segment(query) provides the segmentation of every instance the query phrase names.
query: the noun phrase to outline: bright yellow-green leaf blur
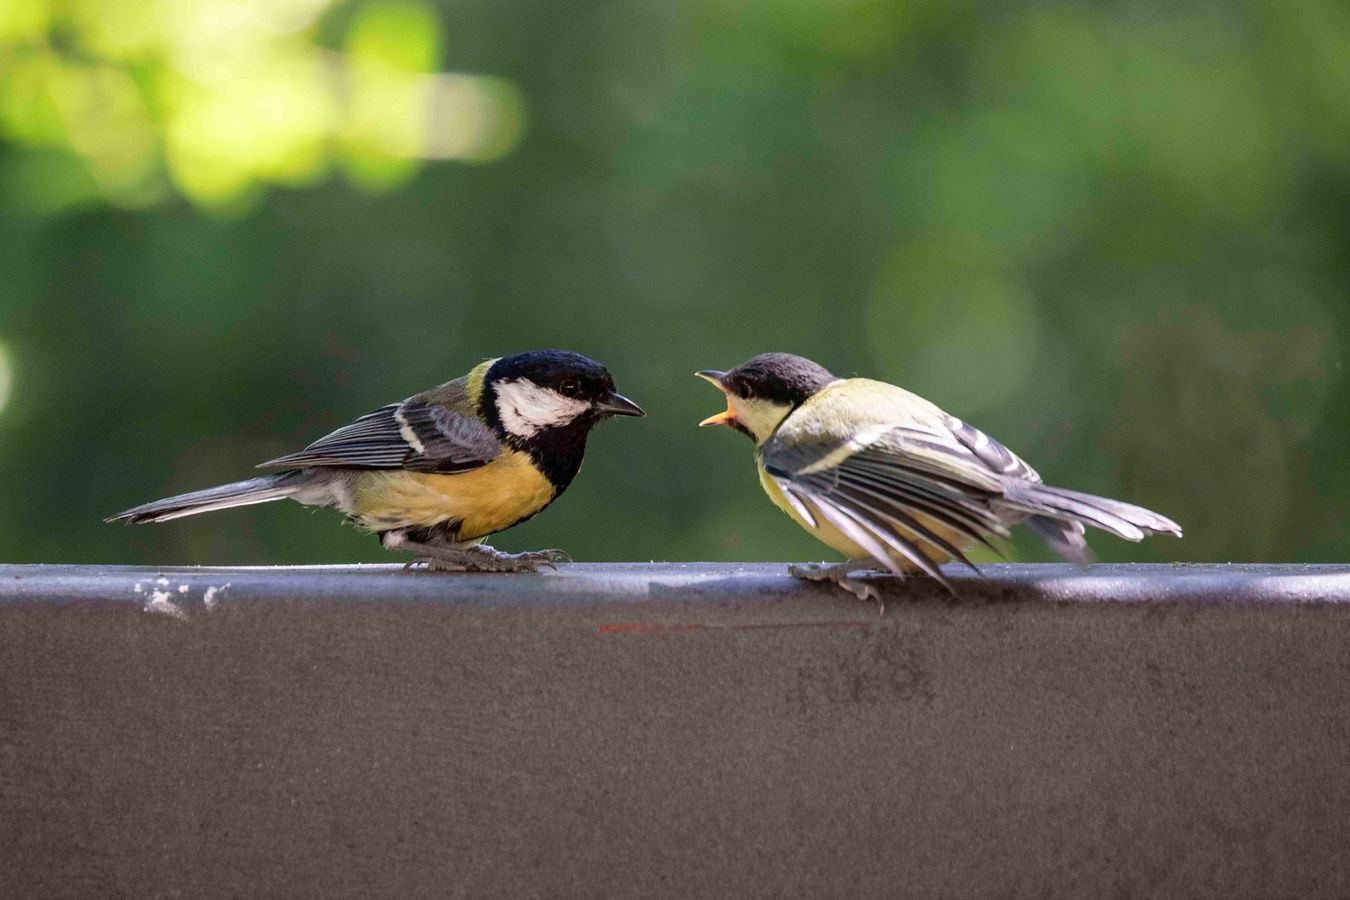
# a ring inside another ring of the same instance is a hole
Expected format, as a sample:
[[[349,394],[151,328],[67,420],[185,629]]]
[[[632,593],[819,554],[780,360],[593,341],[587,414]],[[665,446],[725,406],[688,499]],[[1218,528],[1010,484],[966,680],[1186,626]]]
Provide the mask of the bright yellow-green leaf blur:
[[[518,90],[502,77],[437,71],[444,55],[439,14],[424,0],[375,0],[344,6],[329,0],[126,0],[8,0],[0,4],[0,133],[38,153],[57,154],[82,188],[24,200],[38,212],[95,200],[135,209],[162,202],[178,191],[210,211],[239,215],[257,205],[268,185],[300,187],[316,184],[337,164],[362,188],[386,191],[407,182],[429,158],[485,162],[512,151],[523,131],[524,105]],[[328,32],[339,33],[332,47],[320,39]],[[340,13],[347,14],[345,26],[329,21]]]

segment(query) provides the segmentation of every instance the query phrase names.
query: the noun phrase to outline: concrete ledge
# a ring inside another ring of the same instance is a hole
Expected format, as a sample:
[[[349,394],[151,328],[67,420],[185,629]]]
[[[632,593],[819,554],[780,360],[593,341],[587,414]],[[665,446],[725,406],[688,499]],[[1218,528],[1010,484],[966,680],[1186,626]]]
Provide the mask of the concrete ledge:
[[[889,585],[887,615],[830,589],[787,580],[780,565],[573,565],[543,576],[443,576],[399,572],[396,567],[253,569],[0,566],[0,896],[795,897],[1347,897],[1350,881],[1350,566],[989,566],[984,580],[952,572],[957,599],[920,580]]]

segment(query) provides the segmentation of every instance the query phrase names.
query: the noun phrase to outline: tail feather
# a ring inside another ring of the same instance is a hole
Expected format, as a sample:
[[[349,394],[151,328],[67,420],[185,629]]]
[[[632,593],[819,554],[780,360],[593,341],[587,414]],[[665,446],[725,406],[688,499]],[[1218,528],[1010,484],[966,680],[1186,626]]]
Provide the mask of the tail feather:
[[[1027,486],[1006,497],[1011,507],[1032,514],[1026,523],[1057,552],[1069,559],[1085,558],[1086,544],[1082,537],[1082,524],[1090,525],[1131,541],[1139,541],[1149,533],[1169,533],[1181,538],[1182,530],[1177,523],[1145,508],[1119,501],[1070,490],[1036,484]]]
[[[303,483],[299,472],[292,471],[250,479],[183,494],[141,505],[117,514],[105,520],[109,522],[122,521],[131,524],[161,522],[205,512],[240,506],[269,502],[289,497],[301,488]]]
[[[1026,519],[1023,524],[1039,538],[1058,556],[1068,561],[1083,565],[1095,562],[1095,556],[1088,547],[1084,534],[1084,525],[1078,521],[1067,521],[1046,516],[1036,515]]]

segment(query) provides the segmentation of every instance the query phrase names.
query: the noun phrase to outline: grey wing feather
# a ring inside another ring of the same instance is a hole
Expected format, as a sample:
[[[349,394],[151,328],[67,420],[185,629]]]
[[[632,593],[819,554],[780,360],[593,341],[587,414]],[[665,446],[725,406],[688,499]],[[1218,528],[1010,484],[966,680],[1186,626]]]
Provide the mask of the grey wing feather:
[[[892,571],[898,571],[887,548],[945,584],[942,574],[922,546],[927,546],[974,569],[960,548],[916,517],[916,512],[973,540],[988,545],[987,532],[1006,532],[987,507],[969,503],[941,477],[914,471],[907,480],[902,471],[876,464],[864,447],[832,466],[817,468],[818,463],[839,450],[840,444],[815,443],[806,445],[770,441],[762,454],[765,468],[799,512],[808,505]]]
[[[945,416],[945,424],[952,435],[978,459],[992,470],[1011,478],[1035,482],[1041,482],[1040,475],[1024,461],[1002,444],[978,429],[953,416]]]
[[[1008,536],[1008,525],[1021,519],[1059,555],[1079,563],[1092,559],[1083,536],[1084,523],[1136,542],[1149,533],[1169,532],[1180,536],[1180,527],[1167,518],[1132,504],[1044,485],[1036,471],[999,442],[955,417],[943,415],[940,421],[883,426],[850,442],[851,451],[832,464],[822,465],[845,445],[819,442],[796,443],[774,439],[765,445],[763,457],[767,471],[784,485],[791,484],[813,501],[828,499],[882,529],[895,529],[964,562],[953,546],[914,517],[916,512],[956,533],[991,547],[990,535]]]
[[[951,591],[951,586],[945,579],[940,570],[921,550],[917,545],[898,532],[853,506],[834,497],[827,497],[808,491],[808,496],[821,515],[895,574],[904,574],[886,550],[887,546],[937,580]]]
[[[935,577],[941,577],[920,544],[975,569],[959,547],[927,523],[935,524],[998,552],[989,539],[992,535],[1008,536],[1007,525],[994,506],[1008,481],[1040,482],[1034,470],[999,442],[954,417],[946,416],[932,424],[898,424],[858,440],[854,450],[832,465],[818,465],[844,446],[838,443],[771,441],[765,446],[764,466],[785,490],[788,484],[820,509],[823,502],[841,510],[853,524],[867,527],[872,535]]]
[[[901,464],[960,487],[998,493],[1010,479],[1039,483],[1041,478],[1032,468],[1000,443],[958,419],[948,416],[941,422],[923,425],[899,425],[887,430],[859,452],[885,463]]]
[[[391,404],[366,415],[320,439],[302,450],[262,463],[259,467],[343,466],[361,468],[397,468],[428,472],[453,473],[480,467],[495,458],[501,452],[501,443],[489,427],[474,416],[458,413],[436,403],[425,403],[415,398],[398,404]]]
[[[501,452],[502,443],[489,427],[475,416],[460,414],[439,405],[417,405],[405,409],[405,420],[422,444],[421,449],[405,464],[406,468],[422,471],[458,471],[483,465],[495,458]]]
[[[978,529],[967,524],[938,506],[925,506],[888,491],[878,490],[866,481],[852,477],[846,463],[832,471],[792,475],[766,464],[766,468],[800,513],[802,505],[814,506],[829,521],[871,552],[873,547],[858,538],[853,529],[843,527],[838,519],[841,514],[858,527],[865,528],[875,541],[879,540],[926,572],[941,581],[943,576],[919,545],[925,544],[954,559],[974,568],[959,548],[916,518],[912,513],[923,512],[933,519],[975,540],[988,543]],[[888,564],[888,557],[884,552],[877,560]]]
[[[1007,528],[988,503],[998,490],[1001,479],[989,472],[972,484],[968,469],[971,452],[927,430],[900,426],[886,431],[833,466],[821,469],[814,467],[840,448],[838,444],[793,444],[769,441],[762,456],[769,474],[808,486],[816,492],[828,491],[850,495],[858,503],[866,502],[898,521],[898,514],[920,512],[958,533],[989,546],[988,534],[1007,536]],[[902,520],[903,525],[945,553],[951,548],[933,534],[932,539]]]

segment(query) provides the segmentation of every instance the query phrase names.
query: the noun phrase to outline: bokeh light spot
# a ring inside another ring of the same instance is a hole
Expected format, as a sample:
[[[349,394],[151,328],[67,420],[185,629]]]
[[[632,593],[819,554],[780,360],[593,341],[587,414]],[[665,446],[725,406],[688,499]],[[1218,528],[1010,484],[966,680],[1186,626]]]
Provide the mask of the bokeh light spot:
[[[14,380],[12,358],[5,344],[0,341],[0,415],[3,413],[10,399]]]
[[[383,0],[363,5],[354,18],[347,35],[347,53],[357,67],[379,66],[406,72],[430,72],[438,65],[441,51],[439,29],[435,14],[426,4],[417,0]]]

